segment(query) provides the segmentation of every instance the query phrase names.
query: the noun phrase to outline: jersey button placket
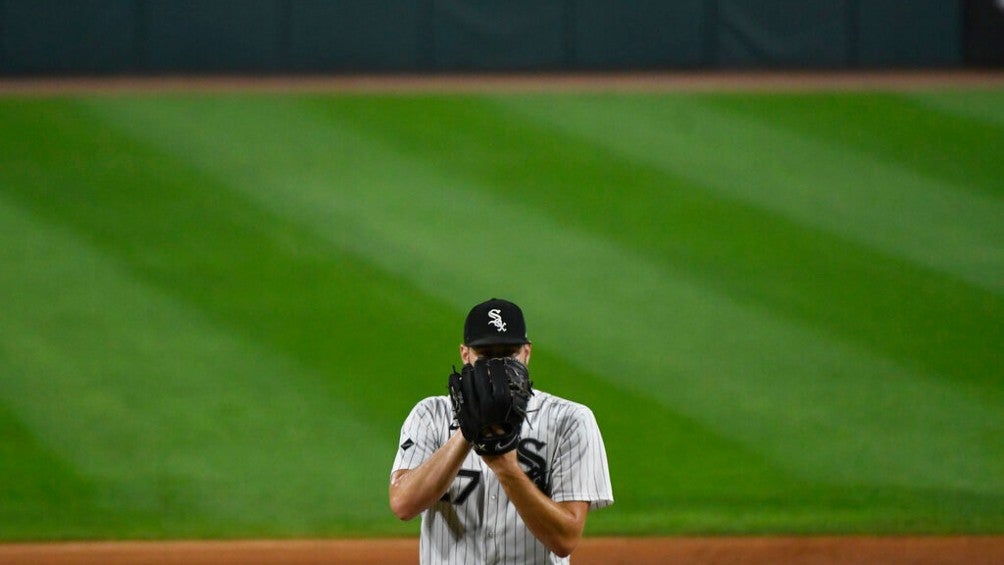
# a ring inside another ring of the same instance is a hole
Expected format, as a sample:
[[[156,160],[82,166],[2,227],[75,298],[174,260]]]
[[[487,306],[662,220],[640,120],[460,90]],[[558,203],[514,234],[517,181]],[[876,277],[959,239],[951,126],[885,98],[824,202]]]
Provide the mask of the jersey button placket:
[[[499,520],[505,520],[504,511],[499,505],[499,496],[498,492],[501,486],[496,480],[485,489],[485,514],[484,529],[485,563],[499,563],[502,559],[502,549],[499,545],[499,537],[502,533],[495,530],[501,526]]]

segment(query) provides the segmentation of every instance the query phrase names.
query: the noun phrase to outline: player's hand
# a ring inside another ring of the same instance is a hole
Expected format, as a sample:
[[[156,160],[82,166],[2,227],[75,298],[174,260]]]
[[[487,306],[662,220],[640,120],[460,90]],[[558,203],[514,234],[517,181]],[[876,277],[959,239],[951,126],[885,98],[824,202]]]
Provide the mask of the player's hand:
[[[523,472],[518,463],[517,451],[514,450],[498,455],[481,455],[483,460],[496,475],[502,475],[506,473],[518,472],[521,473]]]

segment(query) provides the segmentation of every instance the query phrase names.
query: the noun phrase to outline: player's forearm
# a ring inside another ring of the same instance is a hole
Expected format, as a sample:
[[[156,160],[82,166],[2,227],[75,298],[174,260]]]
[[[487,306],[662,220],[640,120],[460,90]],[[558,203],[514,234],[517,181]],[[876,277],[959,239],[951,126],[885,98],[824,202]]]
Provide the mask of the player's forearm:
[[[414,469],[397,471],[392,479],[389,489],[390,506],[395,515],[402,520],[410,520],[439,500],[448,489],[456,477],[464,460],[471,448],[460,433],[456,433],[453,437],[422,464]]]
[[[549,549],[560,557],[565,557],[571,554],[581,539],[583,531],[586,507],[582,507],[582,515],[578,515],[562,504],[554,501],[543,493],[537,487],[521,469],[509,467],[498,467],[495,472],[508,496],[530,531]]]

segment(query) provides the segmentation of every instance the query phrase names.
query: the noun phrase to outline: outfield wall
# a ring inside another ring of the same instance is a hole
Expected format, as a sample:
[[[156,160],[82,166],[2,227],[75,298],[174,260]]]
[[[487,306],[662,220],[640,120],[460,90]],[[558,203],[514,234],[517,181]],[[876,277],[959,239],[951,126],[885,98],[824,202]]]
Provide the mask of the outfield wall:
[[[0,75],[93,74],[393,72],[722,69],[816,69],[952,68],[966,64],[967,2],[946,0],[507,0],[203,0],[0,0]],[[992,0],[970,0],[969,4],[984,4]]]

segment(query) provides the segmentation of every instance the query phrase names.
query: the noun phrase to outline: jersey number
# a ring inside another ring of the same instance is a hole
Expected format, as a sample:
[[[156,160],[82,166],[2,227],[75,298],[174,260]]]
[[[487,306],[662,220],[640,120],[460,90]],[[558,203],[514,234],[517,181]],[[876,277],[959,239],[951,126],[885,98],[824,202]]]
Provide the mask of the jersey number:
[[[476,489],[481,479],[481,472],[472,470],[462,469],[458,473],[458,478],[464,478],[469,479],[467,483],[461,491],[457,494],[456,498],[451,501],[449,492],[445,493],[441,499],[442,501],[449,502],[455,505],[462,505],[467,499]]]

